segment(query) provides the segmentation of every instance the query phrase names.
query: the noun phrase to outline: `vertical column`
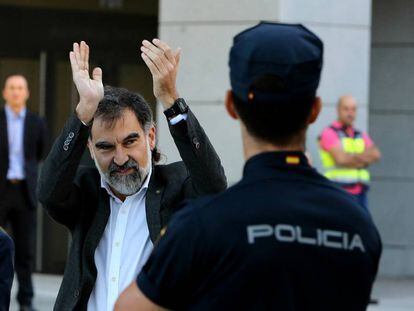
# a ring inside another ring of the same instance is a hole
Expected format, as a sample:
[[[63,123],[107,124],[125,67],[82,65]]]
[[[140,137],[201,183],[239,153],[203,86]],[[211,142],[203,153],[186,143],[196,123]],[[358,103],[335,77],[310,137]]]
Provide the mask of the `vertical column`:
[[[384,0],[375,0],[373,7],[373,18],[372,47],[370,125],[371,132],[378,138],[378,142],[383,154],[383,159],[373,170],[372,204],[375,208],[373,215],[381,231],[383,242],[383,252],[381,270],[384,275],[410,277],[414,276],[414,227],[412,221],[414,217],[413,203],[414,199],[414,164],[413,160],[414,150],[414,142],[412,138],[414,130],[414,109],[412,91],[414,83],[414,39],[412,30],[414,26],[413,14],[414,10],[414,2],[407,0],[390,1]]]

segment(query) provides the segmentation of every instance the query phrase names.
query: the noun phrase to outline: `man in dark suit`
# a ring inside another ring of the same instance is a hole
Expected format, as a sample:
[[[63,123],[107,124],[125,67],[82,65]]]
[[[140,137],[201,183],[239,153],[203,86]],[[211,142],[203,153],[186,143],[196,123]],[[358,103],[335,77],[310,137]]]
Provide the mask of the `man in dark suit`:
[[[0,109],[0,227],[10,223],[16,248],[16,260],[15,264],[19,286],[17,298],[22,310],[30,310],[33,296],[33,289],[31,276],[34,257],[37,200],[35,194],[37,182],[38,166],[45,152],[46,138],[45,122],[39,117],[26,108],[26,102],[29,97],[29,90],[27,81],[23,75],[10,75],[5,81],[3,92],[3,97],[6,102],[4,109]]]
[[[10,294],[12,286],[14,272],[13,265],[14,249],[14,245],[12,240],[0,226],[0,311],[4,311],[9,310],[10,300]]]
[[[102,69],[95,68],[90,79],[88,67],[89,49],[85,42],[75,43],[70,56],[74,81],[80,97],[75,114],[70,117],[47,158],[42,169],[38,189],[39,199],[52,217],[69,229],[72,235],[72,242],[64,277],[55,306],[55,310],[112,310],[119,293],[135,278],[151,252],[161,230],[168,222],[182,200],[205,194],[223,191],[226,187],[226,179],[219,158],[193,113],[178,95],[175,84],[179,61],[180,51],[173,51],[162,41],[155,39],[151,42],[144,40],[141,56],[152,73],[155,96],[164,106],[171,133],[183,161],[167,165],[155,165],[160,158],[156,148],[155,129],[150,108],[141,96],[120,88],[102,87]],[[81,157],[87,145],[97,168],[78,168]]]

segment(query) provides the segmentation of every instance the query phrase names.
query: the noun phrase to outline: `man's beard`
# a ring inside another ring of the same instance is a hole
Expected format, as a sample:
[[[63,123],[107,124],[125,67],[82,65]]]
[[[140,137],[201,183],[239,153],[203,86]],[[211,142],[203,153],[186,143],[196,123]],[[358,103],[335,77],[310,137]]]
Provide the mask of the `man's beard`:
[[[146,167],[140,167],[136,161],[129,157],[127,162],[120,166],[119,166],[112,161],[109,166],[106,172],[103,171],[97,161],[95,155],[94,158],[95,165],[104,181],[113,189],[120,194],[127,196],[133,195],[139,191],[143,184],[150,171],[152,161],[151,160],[151,152],[148,141],[147,143],[148,163]],[[117,173],[126,169],[133,169],[132,173],[124,175]]]

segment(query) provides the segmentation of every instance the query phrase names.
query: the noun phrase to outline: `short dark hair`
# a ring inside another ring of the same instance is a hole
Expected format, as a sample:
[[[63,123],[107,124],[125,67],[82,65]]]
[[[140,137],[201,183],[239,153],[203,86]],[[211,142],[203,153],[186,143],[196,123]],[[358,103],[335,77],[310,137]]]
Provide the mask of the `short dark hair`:
[[[311,94],[306,96],[290,97],[286,96],[285,99],[281,99],[276,102],[259,102],[256,100],[246,102],[237,97],[233,91],[233,96],[235,108],[249,133],[253,136],[259,139],[281,147],[286,146],[294,142],[307,127],[307,121],[310,115],[315,99],[315,94]],[[279,88],[283,88],[283,81],[278,81],[277,77],[264,76],[253,82],[251,89],[266,92],[277,93]]]
[[[115,121],[121,118],[125,110],[129,110],[133,112],[145,132],[147,132],[154,123],[153,116],[150,106],[140,94],[131,92],[124,88],[121,88],[109,86],[105,86],[104,91],[104,97],[100,102],[94,115],[94,119],[99,119],[110,127],[114,125]],[[160,154],[156,147],[152,152],[152,157],[155,162],[160,161]]]

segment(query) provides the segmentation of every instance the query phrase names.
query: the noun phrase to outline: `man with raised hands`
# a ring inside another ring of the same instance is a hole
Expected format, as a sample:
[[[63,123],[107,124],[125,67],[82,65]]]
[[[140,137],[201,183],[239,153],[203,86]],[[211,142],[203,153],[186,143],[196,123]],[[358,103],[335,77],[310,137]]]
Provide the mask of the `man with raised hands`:
[[[142,97],[125,89],[103,86],[101,68],[95,68],[89,75],[89,46],[84,42],[74,44],[70,56],[74,83],[79,94],[79,101],[74,114],[70,116],[46,160],[41,173],[38,190],[39,198],[50,216],[70,230],[72,241],[64,276],[54,310],[112,310],[118,296],[136,276],[149,256],[162,229],[183,200],[205,194],[220,192],[226,188],[226,179],[219,158],[204,131],[183,99],[179,97],[176,87],[176,78],[179,66],[180,50],[173,51],[162,41],[155,39],[151,42],[144,40],[141,56],[151,71],[155,96],[164,107],[170,131],[183,161],[165,165],[156,165],[160,157],[156,147],[156,132],[150,107]],[[87,145],[97,168],[80,167],[79,163]]]

